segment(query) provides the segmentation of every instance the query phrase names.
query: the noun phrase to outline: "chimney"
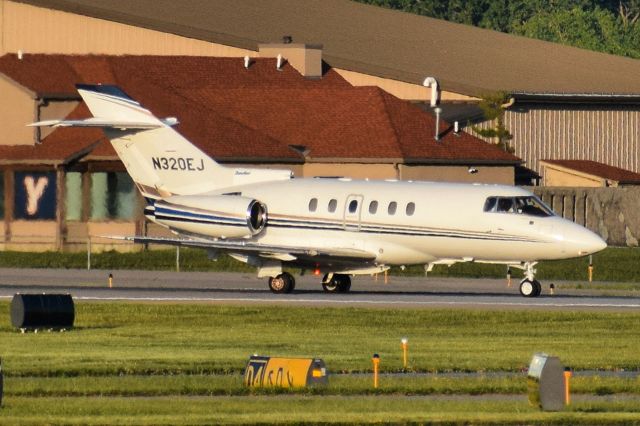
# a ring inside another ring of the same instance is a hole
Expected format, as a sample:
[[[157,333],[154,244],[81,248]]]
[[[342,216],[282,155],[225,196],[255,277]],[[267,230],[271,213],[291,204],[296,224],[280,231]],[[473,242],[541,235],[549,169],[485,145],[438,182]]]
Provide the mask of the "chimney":
[[[258,44],[258,56],[265,58],[276,58],[280,56],[284,61],[280,65],[286,61],[301,74],[305,77],[311,79],[318,79],[322,77],[322,45],[294,43],[291,35],[283,36],[282,43]]]

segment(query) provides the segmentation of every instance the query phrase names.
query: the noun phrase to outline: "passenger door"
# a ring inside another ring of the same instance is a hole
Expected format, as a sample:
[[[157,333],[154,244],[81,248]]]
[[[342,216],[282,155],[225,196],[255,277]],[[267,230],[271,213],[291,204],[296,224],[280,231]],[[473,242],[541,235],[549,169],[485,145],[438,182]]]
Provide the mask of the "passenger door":
[[[347,197],[344,208],[344,219],[343,223],[345,231],[352,231],[356,232],[360,231],[361,212],[363,201],[363,195],[352,194]]]

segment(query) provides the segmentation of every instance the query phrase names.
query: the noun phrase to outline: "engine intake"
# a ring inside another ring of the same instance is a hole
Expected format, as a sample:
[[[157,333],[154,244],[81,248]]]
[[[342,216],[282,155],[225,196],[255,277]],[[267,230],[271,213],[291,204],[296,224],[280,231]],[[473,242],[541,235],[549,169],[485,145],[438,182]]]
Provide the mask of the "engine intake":
[[[156,202],[153,208],[145,210],[148,218],[157,223],[175,230],[204,235],[216,238],[250,238],[261,233],[268,221],[267,208],[265,204],[257,200],[239,195],[216,195],[214,196],[173,196]]]

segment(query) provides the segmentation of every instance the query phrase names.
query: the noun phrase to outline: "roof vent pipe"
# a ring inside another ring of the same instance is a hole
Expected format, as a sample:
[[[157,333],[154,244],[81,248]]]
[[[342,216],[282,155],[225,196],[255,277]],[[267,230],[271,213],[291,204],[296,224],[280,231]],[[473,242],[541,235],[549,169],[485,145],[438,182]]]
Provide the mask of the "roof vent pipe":
[[[277,57],[277,70],[281,71],[282,69],[283,62],[283,58],[281,54],[278,54]]]
[[[430,107],[434,107],[438,104],[439,100],[438,96],[439,94],[439,86],[437,80],[433,77],[427,77],[423,82],[423,86],[432,88],[431,89],[431,94]]]
[[[22,60],[23,58],[23,52],[20,48],[17,52],[17,56],[19,60]]]
[[[244,66],[247,70],[248,69],[251,63],[251,60],[249,56],[244,56]]]
[[[435,135],[435,139],[437,142],[440,138],[439,126],[440,116],[442,109],[438,107],[437,106],[434,110],[434,111],[436,115]]]
[[[460,129],[459,128],[459,123],[460,122],[456,121],[454,123],[454,134],[458,136],[459,136]]]

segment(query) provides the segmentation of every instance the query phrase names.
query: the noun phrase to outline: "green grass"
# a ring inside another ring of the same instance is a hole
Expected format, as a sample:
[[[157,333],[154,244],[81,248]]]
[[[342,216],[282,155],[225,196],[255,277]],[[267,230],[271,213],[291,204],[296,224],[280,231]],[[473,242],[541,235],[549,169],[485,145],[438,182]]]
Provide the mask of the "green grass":
[[[292,395],[288,396],[217,397],[164,397],[139,399],[118,397],[80,398],[14,398],[4,404],[0,417],[3,424],[48,424],[53,423],[76,424],[259,424],[350,423],[354,424],[371,423],[404,423],[409,422],[495,424],[637,424],[640,418],[637,405],[626,403],[583,403],[573,405],[570,410],[558,413],[544,413],[530,406],[524,397],[509,398],[505,400],[479,400],[468,398],[437,398],[385,396],[345,397],[341,396],[315,397]]]
[[[12,377],[5,386],[5,395],[12,397],[86,397],[109,396],[137,397],[180,396],[229,396],[287,394],[330,395],[442,395],[524,394],[528,391],[524,372],[504,376],[480,375],[456,376],[403,374],[381,375],[378,389],[372,388],[372,374],[331,374],[328,386],[293,389],[250,389],[244,386],[241,373],[222,375],[137,375],[84,376],[72,377]],[[571,393],[576,394],[612,395],[619,394],[632,394],[640,396],[640,380],[633,378],[591,376],[587,377],[574,377],[571,381]]]
[[[577,370],[639,370],[640,336],[640,313],[595,313],[428,310],[400,310],[337,308],[285,308],[274,306],[241,307],[204,304],[76,303],[76,328],[66,332],[19,333],[9,327],[8,302],[0,302],[0,340],[5,378],[5,396],[0,416],[1,424],[146,424],[347,422],[437,422],[539,424],[595,423],[624,424],[640,421],[640,378],[575,376],[571,384],[575,395],[633,395],[635,399],[580,401],[563,413],[542,413],[527,404],[525,370],[533,353],[546,350]],[[250,390],[242,387],[242,371],[251,353],[296,357],[321,356],[332,373],[328,387],[294,390]],[[507,373],[477,375],[382,375],[379,389],[372,389],[371,354],[380,353],[383,373],[402,371],[400,337],[409,337],[409,371],[494,371]],[[343,372],[365,372],[361,374],[335,374]]]
[[[544,351],[558,355],[568,364],[577,369],[640,369],[640,334],[638,313],[478,311],[472,310],[404,310],[343,308],[243,307],[197,304],[131,304],[77,303],[76,330],[64,333],[16,333],[8,326],[9,303],[0,303],[0,317],[7,321],[0,329],[6,369],[13,375],[58,376],[128,374],[189,374],[238,372],[243,369],[248,355],[255,353],[289,356],[322,356],[333,371],[368,371],[371,367],[370,355],[380,353],[382,371],[401,371],[400,337],[409,337],[411,369],[417,371],[519,371],[527,366],[533,352]]]
[[[601,281],[627,283],[640,283],[640,248],[621,248],[611,247],[593,256],[594,270],[594,281]],[[175,270],[175,250],[155,250],[133,253],[104,252],[92,254],[91,264],[93,269],[132,269]],[[35,254],[31,253],[6,251],[0,253],[0,267],[18,268],[23,267],[46,268],[86,268],[87,262],[86,253],[68,253],[48,252]],[[251,272],[255,269],[224,255],[216,261],[208,260],[206,251],[195,249],[182,249],[180,253],[182,271],[217,271]],[[588,277],[587,269],[589,261],[588,257],[558,261],[544,261],[539,264],[537,278],[543,280],[586,281]],[[451,266],[437,265],[429,275],[449,277],[491,278],[506,277],[506,267],[502,265],[494,265],[470,263],[462,263]],[[410,266],[403,271],[399,268],[392,268],[392,274],[406,276],[424,276],[423,266]],[[514,269],[512,273],[514,278],[522,276],[521,270]]]

